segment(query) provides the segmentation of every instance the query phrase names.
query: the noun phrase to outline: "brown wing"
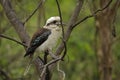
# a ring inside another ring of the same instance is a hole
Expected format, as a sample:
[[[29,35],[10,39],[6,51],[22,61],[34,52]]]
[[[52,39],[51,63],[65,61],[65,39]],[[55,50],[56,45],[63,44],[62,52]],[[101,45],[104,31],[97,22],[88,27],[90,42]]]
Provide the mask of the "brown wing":
[[[32,55],[38,46],[39,46],[48,39],[48,37],[51,33],[52,32],[48,29],[42,28],[40,29],[34,34],[30,43],[30,45],[26,52],[26,55],[25,53],[24,57],[28,55]]]

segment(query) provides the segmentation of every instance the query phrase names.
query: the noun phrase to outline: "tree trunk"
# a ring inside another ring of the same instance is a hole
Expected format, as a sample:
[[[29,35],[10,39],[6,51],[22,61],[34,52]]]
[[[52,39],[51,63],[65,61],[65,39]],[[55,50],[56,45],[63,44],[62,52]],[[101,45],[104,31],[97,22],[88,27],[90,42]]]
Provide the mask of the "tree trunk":
[[[98,60],[99,78],[101,80],[112,80],[112,50],[111,52],[112,48],[111,50],[112,45],[111,44],[113,40],[113,36],[112,34],[113,28],[113,24],[117,11],[117,2],[118,2],[119,3],[120,1],[117,1],[116,0],[116,3],[113,5],[112,5],[111,9],[109,6],[108,8],[97,15],[95,17],[96,26],[97,34],[97,43],[96,41],[97,46],[96,47],[97,51],[96,55],[97,54]],[[105,6],[103,5],[107,5],[105,4],[108,3],[109,0],[101,0],[100,2],[100,6],[101,8]]]
[[[100,80],[111,80],[112,70],[112,64],[111,49],[111,45],[112,39],[111,30],[110,26],[111,27],[110,23],[108,19],[104,19],[107,17],[105,15],[101,14],[100,15],[97,19],[96,17],[97,20],[96,24],[97,22],[98,40],[97,53],[99,65],[99,70]]]

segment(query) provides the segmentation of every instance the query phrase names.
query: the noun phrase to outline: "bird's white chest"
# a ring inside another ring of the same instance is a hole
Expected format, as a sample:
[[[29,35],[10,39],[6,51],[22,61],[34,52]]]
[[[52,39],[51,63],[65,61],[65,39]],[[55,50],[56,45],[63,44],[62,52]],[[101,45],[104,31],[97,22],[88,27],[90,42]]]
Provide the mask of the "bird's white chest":
[[[51,33],[48,38],[39,48],[40,51],[44,51],[48,49],[52,50],[57,44],[58,41],[61,36],[61,32],[62,34],[61,30],[52,30]]]

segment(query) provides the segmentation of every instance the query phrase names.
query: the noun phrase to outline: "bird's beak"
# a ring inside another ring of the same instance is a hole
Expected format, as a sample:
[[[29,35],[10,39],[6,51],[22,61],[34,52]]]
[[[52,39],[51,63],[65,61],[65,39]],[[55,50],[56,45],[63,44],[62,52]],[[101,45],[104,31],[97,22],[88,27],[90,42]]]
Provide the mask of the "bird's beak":
[[[62,22],[62,25],[65,26],[66,26],[66,23]],[[61,26],[61,23],[56,24],[60,26]]]

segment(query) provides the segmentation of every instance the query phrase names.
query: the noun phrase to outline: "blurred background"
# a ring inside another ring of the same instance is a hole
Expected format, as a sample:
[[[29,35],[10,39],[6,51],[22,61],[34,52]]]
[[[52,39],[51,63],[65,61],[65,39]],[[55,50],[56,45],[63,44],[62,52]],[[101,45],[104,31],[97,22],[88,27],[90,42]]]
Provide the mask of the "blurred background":
[[[66,72],[66,76],[65,80],[99,80],[98,73],[98,58],[96,53],[95,42],[96,35],[95,21],[94,17],[91,18],[87,20],[86,20],[79,25],[75,28],[74,28],[72,33],[67,44],[67,54],[64,61],[60,63],[60,69],[61,69]],[[28,60],[27,59],[23,57],[25,53],[24,47],[12,41],[0,37],[0,69],[4,71],[11,79],[12,80],[34,80],[38,79],[38,76],[34,65],[32,65],[26,77],[22,77]],[[45,24],[45,21],[50,17],[59,15],[57,8],[57,6],[55,0],[46,0],[45,4],[39,9],[25,25],[25,27],[30,36],[31,37],[36,30]],[[24,21],[34,10],[37,6],[40,1],[41,0],[11,0],[12,5],[15,10],[16,13],[20,20]],[[112,46],[111,50],[112,56],[112,79],[115,80],[120,80],[120,75],[119,77],[120,71],[120,40],[116,40]],[[20,41],[20,40],[16,32],[7,18],[1,5],[0,6],[0,33]],[[69,20],[71,16],[77,2],[76,0],[59,0],[61,8],[63,20],[66,24]],[[89,15],[93,12],[91,12],[92,0],[84,0],[84,3],[79,15],[79,19],[81,19],[88,15]],[[118,9],[116,16],[116,18],[114,23],[116,30],[116,36],[120,36],[120,9]],[[53,75],[52,80],[58,80],[59,76],[59,75],[56,69],[55,68]],[[5,77],[0,74],[0,80],[5,80]],[[97,1],[96,4],[98,3]]]

